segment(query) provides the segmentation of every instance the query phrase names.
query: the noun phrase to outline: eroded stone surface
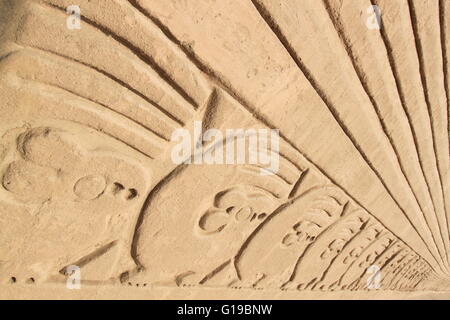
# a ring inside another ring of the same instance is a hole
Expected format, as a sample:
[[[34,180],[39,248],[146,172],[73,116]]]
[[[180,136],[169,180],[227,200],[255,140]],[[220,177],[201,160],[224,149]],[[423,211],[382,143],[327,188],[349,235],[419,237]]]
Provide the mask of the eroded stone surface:
[[[449,1],[325,0],[284,1],[78,0],[80,15],[79,28],[69,27],[76,17],[70,0],[0,0],[0,277],[1,285],[65,286],[75,265],[80,268],[82,286],[133,286],[133,290],[156,290],[160,287],[188,287],[195,293],[210,287],[221,292],[267,291],[267,298],[274,292],[297,292],[299,299],[306,292],[363,291],[450,291],[449,238],[450,223],[448,106],[449,96],[448,62],[450,35]],[[210,164],[206,162],[175,163],[173,133],[184,128],[194,139],[190,147],[203,144],[202,159],[215,159],[214,144],[196,138],[198,122],[203,130],[224,138],[215,142],[227,147],[227,129],[279,131],[279,166],[274,174],[261,174],[261,167],[252,163]]]

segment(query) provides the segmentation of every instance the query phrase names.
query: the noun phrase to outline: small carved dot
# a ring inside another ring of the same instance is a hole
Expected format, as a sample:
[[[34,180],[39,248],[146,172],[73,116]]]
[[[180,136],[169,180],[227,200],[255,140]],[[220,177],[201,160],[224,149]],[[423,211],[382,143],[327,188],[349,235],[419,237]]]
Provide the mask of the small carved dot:
[[[235,207],[233,206],[229,207],[226,209],[226,211],[229,215],[232,211],[233,211]]]
[[[127,200],[131,200],[137,197],[138,195],[138,193],[136,189],[132,188],[130,189],[128,189],[128,193],[126,197]]]
[[[119,193],[126,188],[122,185],[122,184],[118,182],[114,182],[112,186],[111,187],[111,192],[113,195],[117,195]]]

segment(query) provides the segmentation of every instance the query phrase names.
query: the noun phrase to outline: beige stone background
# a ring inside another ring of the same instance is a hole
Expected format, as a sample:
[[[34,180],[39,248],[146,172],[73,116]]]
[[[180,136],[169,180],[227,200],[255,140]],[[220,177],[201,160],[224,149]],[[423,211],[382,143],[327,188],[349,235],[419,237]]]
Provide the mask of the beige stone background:
[[[384,299],[450,299],[449,63],[450,51],[450,0],[0,0],[0,299],[30,298],[249,299]],[[179,128],[194,134],[194,122],[201,121],[203,129],[280,129],[279,170],[273,175],[261,175],[258,166],[247,164],[176,164],[170,156],[176,144],[170,137]],[[81,289],[70,289],[74,265],[80,268]]]

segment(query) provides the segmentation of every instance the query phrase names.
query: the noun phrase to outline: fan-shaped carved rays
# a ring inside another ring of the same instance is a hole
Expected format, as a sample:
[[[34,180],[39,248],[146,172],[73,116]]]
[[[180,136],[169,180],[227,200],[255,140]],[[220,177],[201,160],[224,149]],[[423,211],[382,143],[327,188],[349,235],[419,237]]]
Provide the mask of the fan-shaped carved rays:
[[[132,209],[133,214],[122,222],[128,231],[120,238],[107,238],[100,246],[71,255],[86,268],[109,255],[125,257],[114,264],[114,276],[121,272],[120,282],[263,289],[300,290],[367,290],[370,266],[377,265],[382,273],[381,289],[412,290],[448,275],[449,249],[448,110],[441,107],[448,104],[448,6],[445,1],[435,1],[429,6],[421,0],[297,1],[288,1],[278,4],[266,0],[189,2],[174,0],[163,1],[139,0],[80,0],[82,27],[79,31],[66,28],[68,0],[24,0],[17,7],[18,20],[11,23],[0,60],[0,91],[6,98],[0,108],[12,122],[2,132],[0,160],[14,162],[10,145],[17,131],[38,132],[65,124],[71,131],[86,130],[81,149],[98,148],[103,138],[112,159],[122,159],[119,153],[128,153],[139,160],[128,168],[139,168],[150,177],[138,189],[96,177],[83,178],[72,188],[75,195],[89,201],[86,195],[110,185],[105,192],[119,198],[138,198]],[[194,121],[202,121],[202,130],[235,128],[280,129],[280,168],[273,176],[259,176],[260,167],[251,165],[176,165],[170,158],[172,132],[182,127],[192,134]],[[364,24],[366,9],[375,4],[382,10],[382,28],[369,31]],[[20,204],[8,186],[0,194],[6,206]],[[18,184],[11,168],[6,166],[1,180]],[[123,172],[105,172],[109,178]],[[116,161],[125,168],[127,161]],[[110,151],[105,141],[115,146]],[[130,209],[124,201],[123,210]]]

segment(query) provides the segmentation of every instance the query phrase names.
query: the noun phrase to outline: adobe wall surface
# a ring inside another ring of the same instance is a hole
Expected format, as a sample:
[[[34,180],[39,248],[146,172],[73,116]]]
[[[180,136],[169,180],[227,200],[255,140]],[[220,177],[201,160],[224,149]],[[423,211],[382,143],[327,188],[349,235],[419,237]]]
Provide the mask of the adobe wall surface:
[[[23,298],[252,299],[392,299],[450,299],[450,237],[449,116],[450,0],[421,0],[220,0],[0,0],[0,298]]]

